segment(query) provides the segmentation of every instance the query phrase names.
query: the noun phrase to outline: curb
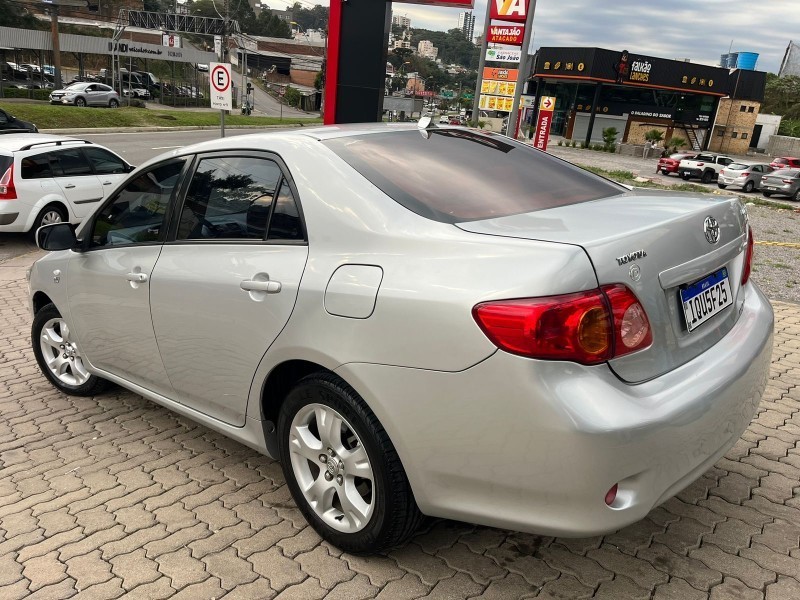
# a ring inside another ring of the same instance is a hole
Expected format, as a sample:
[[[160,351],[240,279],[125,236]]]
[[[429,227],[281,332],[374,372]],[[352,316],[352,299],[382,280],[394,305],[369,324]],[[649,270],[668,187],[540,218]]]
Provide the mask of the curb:
[[[197,131],[210,130],[220,130],[219,124],[212,126],[186,126],[166,127],[154,126],[132,127],[111,127],[91,128],[39,129],[40,133],[60,135],[81,135],[107,133],[130,133],[161,132]],[[311,123],[307,125],[292,123],[288,123],[284,125],[226,125],[225,130],[242,129],[282,129],[304,127],[321,126],[321,123]]]

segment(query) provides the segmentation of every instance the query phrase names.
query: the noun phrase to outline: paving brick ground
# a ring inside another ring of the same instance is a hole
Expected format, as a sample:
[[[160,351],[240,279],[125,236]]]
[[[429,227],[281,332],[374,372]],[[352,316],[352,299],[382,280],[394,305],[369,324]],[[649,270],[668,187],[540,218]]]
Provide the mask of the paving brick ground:
[[[277,463],[122,389],[93,398],[70,398],[55,391],[38,371],[31,353],[24,272],[33,254],[0,263],[0,598],[131,598],[308,599],[515,598],[798,599],[800,594],[800,305],[778,303],[772,376],[757,417],[735,447],[718,464],[676,498],[653,510],[644,520],[617,533],[585,539],[557,539],[498,530],[449,521],[429,521],[411,543],[384,556],[364,557],[345,554],[321,541],[294,506]]]

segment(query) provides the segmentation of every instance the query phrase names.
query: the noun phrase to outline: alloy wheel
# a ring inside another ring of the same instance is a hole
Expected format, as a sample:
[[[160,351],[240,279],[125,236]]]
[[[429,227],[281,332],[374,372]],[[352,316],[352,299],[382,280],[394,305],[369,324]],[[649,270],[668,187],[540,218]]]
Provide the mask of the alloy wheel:
[[[84,366],[80,352],[75,342],[71,338],[68,324],[61,318],[54,318],[47,321],[42,328],[40,338],[40,348],[44,359],[51,373],[62,383],[72,386],[80,386],[87,382],[91,376]]]
[[[41,217],[40,226],[50,225],[52,224],[61,223],[63,219],[61,213],[54,209],[50,209],[45,212]]]
[[[345,533],[356,533],[368,525],[375,506],[375,480],[370,460],[365,448],[350,423],[331,407],[322,404],[312,403],[301,408],[293,418],[289,431],[289,450],[292,469],[298,485],[307,503],[322,521],[335,530]]]

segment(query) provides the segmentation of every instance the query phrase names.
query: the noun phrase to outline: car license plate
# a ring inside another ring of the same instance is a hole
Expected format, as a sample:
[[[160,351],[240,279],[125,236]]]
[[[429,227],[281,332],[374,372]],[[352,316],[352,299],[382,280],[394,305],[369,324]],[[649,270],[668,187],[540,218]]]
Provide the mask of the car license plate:
[[[707,321],[733,303],[727,268],[724,268],[680,290],[680,295],[687,325],[690,332],[703,323]]]

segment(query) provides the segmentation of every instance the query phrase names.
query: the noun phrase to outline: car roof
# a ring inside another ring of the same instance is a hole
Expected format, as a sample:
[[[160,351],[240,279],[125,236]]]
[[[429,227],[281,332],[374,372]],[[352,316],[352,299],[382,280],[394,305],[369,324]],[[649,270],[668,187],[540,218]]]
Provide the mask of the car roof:
[[[14,152],[19,151],[26,146],[33,144],[37,144],[52,143],[68,141],[83,141],[76,138],[54,135],[35,133],[23,133],[21,134],[9,134],[0,136],[0,150]]]

